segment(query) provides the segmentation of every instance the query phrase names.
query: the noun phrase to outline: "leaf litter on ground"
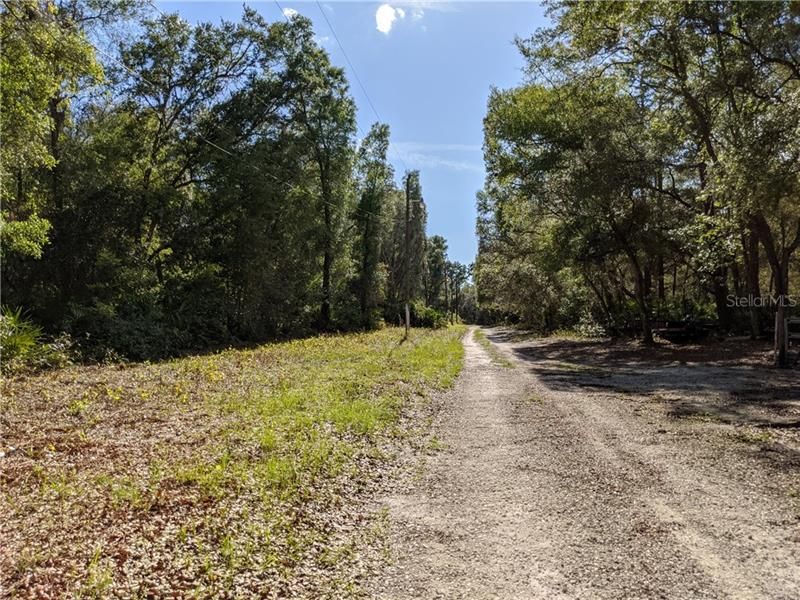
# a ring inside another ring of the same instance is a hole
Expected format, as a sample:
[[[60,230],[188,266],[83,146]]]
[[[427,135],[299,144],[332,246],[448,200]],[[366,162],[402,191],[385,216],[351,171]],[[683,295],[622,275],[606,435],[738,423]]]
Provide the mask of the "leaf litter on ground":
[[[13,597],[337,597],[358,595],[359,579],[367,567],[361,549],[377,541],[381,520],[363,510],[365,495],[385,474],[398,444],[418,435],[418,424],[402,415],[433,391],[451,386],[461,367],[463,327],[440,330],[417,330],[402,344],[400,330],[390,328],[370,333],[324,336],[151,364],[82,366],[2,381],[0,452],[0,525],[5,537],[0,552],[0,591]]]

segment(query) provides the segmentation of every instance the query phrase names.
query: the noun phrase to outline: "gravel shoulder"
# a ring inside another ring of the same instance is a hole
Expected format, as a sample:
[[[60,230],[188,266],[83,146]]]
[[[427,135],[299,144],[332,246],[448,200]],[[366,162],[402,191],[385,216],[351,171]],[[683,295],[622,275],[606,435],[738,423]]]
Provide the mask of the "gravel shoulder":
[[[800,596],[800,448],[796,428],[780,426],[792,422],[800,405],[798,373],[761,372],[756,364],[740,369],[722,359],[706,366],[656,357],[650,361],[613,363],[575,346],[554,347],[554,342],[517,340],[501,331],[484,330],[496,348],[491,353],[470,335],[465,336],[465,367],[454,388],[443,397],[434,428],[443,449],[428,458],[425,470],[379,500],[388,511],[391,564],[369,583],[373,598],[796,598]],[[773,402],[736,402],[769,384]]]

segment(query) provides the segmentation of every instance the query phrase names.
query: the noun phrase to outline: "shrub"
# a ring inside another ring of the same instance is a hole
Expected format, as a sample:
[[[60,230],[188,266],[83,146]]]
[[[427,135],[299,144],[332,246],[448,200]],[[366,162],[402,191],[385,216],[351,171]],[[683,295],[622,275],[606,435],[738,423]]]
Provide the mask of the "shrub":
[[[168,355],[177,336],[165,327],[163,315],[154,305],[140,299],[134,299],[128,303],[121,305],[96,301],[91,305],[70,305],[69,314],[66,324],[77,340],[82,359],[92,362],[115,362],[120,359],[141,360],[163,358]]]
[[[426,305],[420,301],[411,305],[411,311],[412,323],[416,326],[420,327],[441,328],[447,326],[447,318],[444,313]]]
[[[69,336],[63,335],[49,343],[44,342],[41,328],[23,317],[22,309],[15,310],[4,306],[0,312],[0,368],[4,374],[16,373],[24,371],[65,366],[69,364],[72,344]]]

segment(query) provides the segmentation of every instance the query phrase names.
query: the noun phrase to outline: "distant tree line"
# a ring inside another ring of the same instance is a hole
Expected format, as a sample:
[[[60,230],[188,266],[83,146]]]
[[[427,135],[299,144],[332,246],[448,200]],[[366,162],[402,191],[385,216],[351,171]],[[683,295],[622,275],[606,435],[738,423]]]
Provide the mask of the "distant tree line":
[[[479,301],[487,315],[517,319],[545,330],[597,322],[610,331],[635,325],[646,342],[652,340],[652,323],[657,320],[712,319],[723,332],[737,331],[759,336],[791,312],[800,268],[797,251],[800,246],[800,5],[795,2],[554,2],[548,4],[553,26],[516,42],[526,62],[526,81],[517,88],[492,92],[485,122],[486,187],[478,196],[479,255],[474,269]],[[768,297],[773,300],[749,302],[737,299]],[[786,363],[782,350],[776,361]]]
[[[113,0],[3,0],[1,77],[2,107],[2,302],[10,310],[21,310],[50,334],[67,331],[90,358],[111,351],[133,359],[154,358],[213,345],[314,332],[375,327],[382,321],[396,323],[406,301],[411,301],[416,324],[440,324],[465,280],[465,268],[447,261],[443,238],[426,239],[426,211],[417,171],[408,172],[398,187],[388,160],[389,126],[378,123],[357,143],[356,108],[344,74],[316,42],[310,21],[300,16],[268,24],[255,10],[245,9],[241,21],[191,25],[174,14],[145,14],[139,2]]]

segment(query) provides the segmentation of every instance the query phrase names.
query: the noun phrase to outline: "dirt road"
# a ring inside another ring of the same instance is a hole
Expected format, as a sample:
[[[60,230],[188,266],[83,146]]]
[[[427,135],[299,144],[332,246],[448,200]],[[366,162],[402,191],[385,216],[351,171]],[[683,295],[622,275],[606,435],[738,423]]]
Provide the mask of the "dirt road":
[[[495,343],[494,356],[467,334],[465,368],[455,388],[445,397],[435,428],[444,448],[428,459],[423,475],[380,501],[389,509],[393,563],[370,587],[375,598],[800,598],[800,456],[795,432],[786,427],[768,431],[717,417],[724,386],[697,370],[697,386],[690,386],[689,365],[678,362],[616,365],[609,371],[586,360],[568,360],[576,349],[558,354],[552,345],[510,341],[502,332],[486,332]],[[776,376],[786,400],[771,409],[784,419],[799,407],[797,372]],[[744,374],[744,383],[758,384],[759,373],[751,369]],[[693,409],[707,402],[708,412]]]

